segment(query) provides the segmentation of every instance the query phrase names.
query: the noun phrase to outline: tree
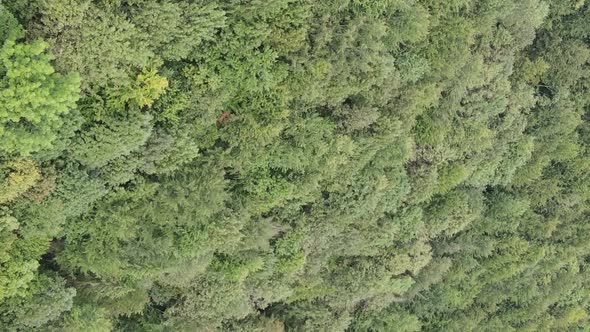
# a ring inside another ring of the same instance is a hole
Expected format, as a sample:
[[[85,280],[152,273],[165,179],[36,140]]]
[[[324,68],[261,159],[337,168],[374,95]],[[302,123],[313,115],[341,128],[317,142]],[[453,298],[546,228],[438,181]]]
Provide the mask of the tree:
[[[44,327],[48,323],[57,320],[65,312],[69,311],[72,307],[73,298],[76,293],[75,289],[66,287],[65,280],[57,276],[49,274],[40,274],[31,284],[28,290],[24,296],[14,297],[2,302],[0,306],[0,311],[2,314],[2,325],[8,330],[22,331],[30,329],[38,329]]]
[[[63,76],[55,71],[50,62],[55,58],[44,50],[49,46],[45,42],[38,40],[31,43],[21,43],[17,41],[23,36],[19,26],[10,26],[14,20],[4,7],[0,7],[0,16],[5,23],[0,32],[0,37],[3,44],[0,50],[0,60],[2,64],[0,69],[0,139],[4,142],[0,147],[3,154],[27,155],[40,150],[50,148],[57,132],[63,123],[61,116],[74,107],[78,99],[79,79],[77,75],[73,74]]]

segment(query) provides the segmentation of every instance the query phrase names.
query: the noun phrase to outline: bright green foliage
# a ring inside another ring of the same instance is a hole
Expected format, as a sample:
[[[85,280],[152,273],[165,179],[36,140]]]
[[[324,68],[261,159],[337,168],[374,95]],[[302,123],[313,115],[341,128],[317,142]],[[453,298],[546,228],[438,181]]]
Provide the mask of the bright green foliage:
[[[0,147],[0,151],[4,154],[28,155],[32,152],[51,147],[51,143],[56,137],[56,133],[62,124],[61,116],[75,106],[78,96],[79,79],[77,75],[70,75],[64,76],[55,72],[50,62],[54,58],[44,50],[49,46],[44,42],[22,43],[17,40],[21,37],[20,26],[9,26],[13,20],[3,7],[0,7],[0,20],[6,20],[0,28],[0,42],[3,44],[0,49],[0,139],[3,143]]]
[[[150,107],[160,96],[168,86],[166,78],[159,76],[155,70],[151,69],[152,70],[147,70],[139,74],[133,85],[129,90],[129,91],[119,98],[125,101],[132,101],[141,106],[145,106]]]
[[[590,228],[588,221],[590,201],[590,4],[582,0],[190,0],[14,0],[0,9],[0,331],[31,331],[586,331],[590,325]]]
[[[14,231],[18,229],[19,225],[18,220],[9,214],[8,211],[4,210],[0,219],[0,234],[2,241],[2,245],[0,253],[0,262],[2,265],[2,269],[0,272],[0,300],[13,296],[20,295],[24,293],[28,283],[34,278],[34,271],[39,264],[34,260],[28,260],[17,253],[18,252],[20,243]]]

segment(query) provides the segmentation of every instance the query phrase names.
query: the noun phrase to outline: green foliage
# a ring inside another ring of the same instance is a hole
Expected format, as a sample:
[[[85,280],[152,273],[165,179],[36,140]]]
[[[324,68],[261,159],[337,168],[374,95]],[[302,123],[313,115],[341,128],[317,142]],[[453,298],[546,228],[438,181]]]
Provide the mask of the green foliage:
[[[72,300],[76,293],[75,289],[66,287],[65,282],[62,278],[51,275],[39,275],[32,283],[24,296],[20,297],[12,297],[8,300],[2,303],[1,311],[3,312],[2,323],[5,329],[19,331],[39,329],[46,325],[49,322],[54,321],[59,318],[61,314],[71,309],[72,305]]]
[[[180,60],[195,56],[195,52],[198,52],[198,47],[209,41],[214,40],[215,32],[224,26],[225,20],[224,11],[219,9],[217,4],[199,1],[191,3],[167,1],[156,2],[152,1],[134,1],[134,5],[131,10],[131,22],[142,31],[141,39],[148,43],[153,52],[166,60]]]
[[[3,166],[2,164],[3,172],[1,173],[7,174],[2,182],[0,192],[0,204],[6,203],[12,201],[35,185],[41,176],[38,168],[34,161],[29,159],[19,159],[6,162]]]
[[[84,90],[114,86],[118,86],[127,80],[129,70],[133,67],[145,67],[152,55],[145,42],[141,40],[141,33],[137,27],[127,20],[122,12],[112,12],[106,4],[99,5],[87,0],[82,1],[66,0],[51,0],[43,2],[39,12],[39,19],[31,23],[31,35],[45,39],[51,46],[51,50],[54,54],[59,55],[56,59],[56,68],[61,71],[73,71],[80,74]]]
[[[0,147],[0,151],[5,154],[27,155],[42,149],[50,148],[62,123],[61,116],[74,107],[78,97],[79,80],[77,75],[70,75],[64,76],[55,72],[50,62],[54,59],[52,55],[46,53],[47,43],[39,40],[29,43],[17,42],[21,34],[19,26],[9,26],[14,19],[8,16],[0,33],[0,40],[3,44],[0,50],[0,138],[3,143]],[[9,15],[4,8],[0,7],[1,17]]]
[[[15,331],[586,331],[590,312],[589,242],[590,156],[590,53],[589,4],[582,0],[239,0],[14,0],[0,6],[0,330]]]
[[[107,316],[107,311],[104,309],[98,309],[90,305],[85,305],[81,306],[75,306],[64,316],[63,321],[59,322],[57,326],[48,328],[51,331],[64,331],[71,332],[78,331],[101,332],[105,332],[112,331],[113,325]]]
[[[421,324],[417,317],[404,310],[394,308],[378,312],[363,312],[358,315],[350,325],[349,330],[354,331],[371,331],[378,332],[385,331],[416,332],[421,330]]]
[[[91,169],[107,166],[106,165],[119,157],[126,156],[138,149],[146,142],[150,135],[151,127],[149,122],[151,118],[148,114],[142,113],[136,110],[131,110],[122,114],[118,113],[110,114],[103,118],[101,122],[96,122],[85,130],[83,134],[77,136],[72,145],[74,160]]]

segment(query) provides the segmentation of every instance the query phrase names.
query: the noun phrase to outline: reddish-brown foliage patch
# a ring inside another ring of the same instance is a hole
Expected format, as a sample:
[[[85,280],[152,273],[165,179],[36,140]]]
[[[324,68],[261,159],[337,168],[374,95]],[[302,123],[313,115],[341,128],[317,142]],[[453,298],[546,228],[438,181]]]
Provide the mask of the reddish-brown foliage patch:
[[[218,127],[222,126],[223,124],[229,120],[232,114],[228,111],[226,111],[218,117],[217,122]]]

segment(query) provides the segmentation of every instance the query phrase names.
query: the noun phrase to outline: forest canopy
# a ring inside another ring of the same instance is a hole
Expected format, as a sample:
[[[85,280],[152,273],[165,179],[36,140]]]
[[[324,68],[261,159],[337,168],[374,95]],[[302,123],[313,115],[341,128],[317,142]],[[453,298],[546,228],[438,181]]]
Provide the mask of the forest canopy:
[[[587,331],[590,323],[590,2],[577,0],[0,0],[0,331],[260,331]]]

